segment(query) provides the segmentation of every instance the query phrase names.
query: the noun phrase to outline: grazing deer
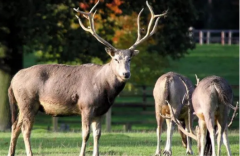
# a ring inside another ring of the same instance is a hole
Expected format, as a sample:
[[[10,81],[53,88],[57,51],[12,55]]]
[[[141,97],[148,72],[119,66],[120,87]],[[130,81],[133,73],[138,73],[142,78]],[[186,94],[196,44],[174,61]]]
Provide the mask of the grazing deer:
[[[163,152],[164,155],[168,155],[168,156],[172,155],[171,147],[171,143],[173,131],[173,123],[171,120],[170,115],[171,117],[171,112],[168,106],[169,102],[173,110],[173,112],[172,112],[177,119],[181,121],[183,125],[187,125],[186,126],[187,131],[190,131],[192,126],[192,115],[193,111],[191,101],[187,99],[190,98],[193,90],[194,90],[194,88],[191,81],[187,78],[177,73],[172,72],[168,72],[160,77],[157,81],[154,88],[153,92],[155,103],[155,111],[157,123],[157,147],[155,155],[161,155],[160,144],[162,130],[162,126],[164,119],[166,119],[167,127],[167,139],[165,148]],[[188,154],[193,154],[193,152],[191,146],[191,138],[187,137],[187,141],[184,141],[184,138],[182,134],[183,143],[186,142],[187,149],[186,152]],[[184,85],[181,81],[182,78],[186,83],[188,87],[189,88],[188,93]]]
[[[82,121],[82,145],[80,153],[80,156],[84,156],[85,154],[86,145],[90,132],[90,125],[92,125],[94,143],[93,156],[99,156],[99,140],[101,133],[101,116],[106,113],[113,103],[117,95],[121,92],[124,87],[126,82],[130,77],[130,61],[133,56],[137,55],[139,51],[135,49],[138,45],[147,39],[155,33],[157,26],[160,17],[165,16],[167,12],[157,15],[156,16],[147,1],[146,3],[151,13],[151,17],[146,34],[142,39],[140,33],[140,16],[143,10],[139,13],[137,22],[138,24],[138,37],[135,43],[129,48],[124,50],[115,48],[109,43],[99,36],[97,34],[94,27],[94,16],[93,11],[99,3],[99,0],[93,7],[89,13],[82,12],[77,9],[73,9],[77,12],[84,15],[90,22],[90,27],[86,28],[83,24],[78,16],[77,17],[80,25],[84,30],[89,32],[101,43],[106,46],[106,51],[112,58],[110,62],[104,65],[86,64],[78,66],[73,66],[57,64],[51,65],[38,65],[25,69],[19,71],[13,78],[8,91],[12,115],[12,131],[9,152],[8,156],[13,156],[15,152],[16,143],[21,129],[23,136],[27,155],[32,156],[30,141],[30,135],[35,116],[38,111],[41,111],[53,116],[81,115]],[[17,117],[17,109],[20,111]]]
[[[231,125],[232,121],[236,114],[238,107],[238,103],[235,108],[232,104],[233,102],[233,94],[232,90],[230,86],[226,80],[220,77],[216,76],[209,76],[200,81],[197,86],[192,95],[192,103],[195,113],[199,120],[198,121],[199,127],[197,127],[197,135],[190,133],[186,132],[181,126],[177,120],[175,116],[172,116],[172,120],[176,122],[181,129],[183,133],[197,140],[200,156],[210,155],[215,156],[220,156],[221,152],[221,148],[222,140],[227,150],[228,156],[231,156],[231,153],[229,145],[227,131],[229,126]],[[230,124],[228,126],[228,118],[231,107],[234,111]],[[215,149],[216,127],[218,131],[217,138],[217,144],[218,146],[217,151],[217,155]],[[187,90],[187,85],[185,85],[185,86]],[[171,107],[171,105],[168,106]]]

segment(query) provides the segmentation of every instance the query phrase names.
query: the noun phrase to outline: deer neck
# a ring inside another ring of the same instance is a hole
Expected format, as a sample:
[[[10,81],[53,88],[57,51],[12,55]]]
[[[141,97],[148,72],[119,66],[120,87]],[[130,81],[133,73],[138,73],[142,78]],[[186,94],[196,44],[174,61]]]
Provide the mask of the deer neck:
[[[111,62],[108,63],[102,66],[102,70],[100,72],[101,86],[105,89],[109,96],[113,96],[114,97],[118,95],[123,89],[126,83],[125,81],[121,81],[116,75],[113,70],[111,64]]]
[[[109,62],[110,63],[106,64],[106,69],[107,67],[106,72],[106,77],[107,75],[110,77],[107,77],[107,82],[110,84],[114,85],[114,87],[121,86],[123,86],[124,88],[126,81],[123,80],[118,77],[114,71],[114,70],[111,63],[113,61]]]

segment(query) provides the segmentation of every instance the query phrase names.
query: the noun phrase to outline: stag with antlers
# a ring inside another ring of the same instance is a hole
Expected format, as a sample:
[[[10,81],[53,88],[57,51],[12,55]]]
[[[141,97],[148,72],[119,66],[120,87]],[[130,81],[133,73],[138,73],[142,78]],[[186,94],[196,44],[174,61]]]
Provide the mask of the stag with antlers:
[[[171,116],[171,119],[176,123],[183,133],[193,138],[198,142],[198,146],[200,154],[200,156],[206,156],[204,155],[213,156],[220,156],[221,152],[221,148],[222,140],[226,148],[228,156],[231,156],[231,152],[229,144],[227,132],[228,128],[231,124],[235,116],[238,109],[238,102],[235,107],[232,105],[233,101],[233,93],[231,88],[227,81],[221,77],[215,76],[209,76],[200,81],[197,86],[192,95],[192,103],[194,110],[195,115],[198,117],[198,121],[199,127],[197,127],[197,135],[190,133],[186,132],[181,126],[178,120],[175,116]],[[234,109],[233,115],[229,124],[228,123],[230,109]],[[217,127],[217,153],[215,147],[216,131]],[[168,106],[173,112],[171,105]],[[186,84],[185,86],[187,90],[188,89]]]
[[[109,63],[103,65],[87,64],[76,66],[58,64],[50,65],[38,65],[21,70],[13,77],[9,90],[9,97],[12,115],[12,130],[11,139],[8,156],[14,156],[17,139],[22,130],[27,156],[32,156],[32,152],[30,142],[30,136],[35,116],[38,111],[41,111],[53,116],[57,116],[80,115],[82,119],[82,145],[80,153],[80,156],[84,156],[85,154],[86,145],[90,132],[90,125],[92,125],[94,143],[93,156],[99,156],[99,141],[101,133],[101,117],[106,113],[113,103],[117,95],[121,92],[124,87],[126,82],[130,77],[130,61],[133,56],[137,55],[139,51],[135,49],[139,44],[146,40],[156,32],[158,22],[160,18],[166,15],[166,13],[155,15],[150,5],[146,2],[151,14],[151,18],[145,36],[142,38],[140,34],[140,16],[143,10],[139,13],[137,22],[138,24],[138,37],[135,43],[129,48],[124,50],[115,48],[97,34],[94,25],[94,16],[97,11],[93,12],[100,1],[98,1],[93,7],[89,13],[83,12],[78,9],[74,9],[77,13],[84,15],[85,18],[89,20],[90,26],[86,28],[83,24],[80,17],[76,16],[80,25],[84,30],[89,32],[100,42],[106,46],[106,51],[112,59]],[[19,114],[17,116],[17,110],[19,110]]]
[[[153,92],[155,103],[155,111],[157,123],[157,144],[156,155],[161,155],[160,143],[162,130],[162,125],[164,120],[166,119],[167,127],[167,139],[165,148],[163,154],[168,156],[172,155],[171,144],[172,137],[173,131],[173,123],[170,118],[173,114],[182,124],[186,126],[187,131],[190,131],[192,126],[192,115],[193,111],[191,102],[189,99],[191,95],[194,88],[191,81],[186,77],[174,72],[168,72],[160,77],[157,81],[154,88]],[[187,142],[185,139],[184,135],[181,134],[184,144],[187,148],[186,153],[189,154],[193,154],[191,146],[191,138],[187,137]],[[190,90],[186,90],[185,86],[181,81],[181,79],[185,79],[184,80],[189,89]],[[169,103],[173,111],[171,112],[168,106]]]

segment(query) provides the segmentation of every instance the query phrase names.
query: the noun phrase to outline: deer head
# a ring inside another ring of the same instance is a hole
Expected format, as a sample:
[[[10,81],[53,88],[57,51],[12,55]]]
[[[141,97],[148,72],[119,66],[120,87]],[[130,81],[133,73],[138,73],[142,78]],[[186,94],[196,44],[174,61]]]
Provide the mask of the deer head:
[[[99,0],[98,1],[93,7],[90,11],[89,13],[84,12],[79,10],[79,8],[76,9],[74,8],[75,11],[83,15],[83,16],[89,20],[89,24],[90,26],[88,28],[84,26],[79,16],[76,15],[77,18],[81,27],[86,31],[90,32],[99,42],[106,46],[105,50],[112,59],[110,63],[113,71],[116,76],[117,76],[119,80],[124,81],[128,80],[129,79],[131,75],[130,70],[130,64],[131,58],[139,53],[139,51],[134,49],[139,45],[139,44],[146,40],[156,32],[157,25],[159,20],[161,16],[166,16],[167,12],[167,11],[162,14],[156,15],[154,13],[151,7],[148,3],[148,1],[146,1],[147,6],[149,9],[151,14],[151,18],[149,23],[148,26],[147,31],[144,37],[142,38],[141,39],[140,26],[140,16],[143,10],[143,8],[138,15],[137,23],[138,25],[138,37],[136,41],[130,48],[126,49],[118,49],[114,47],[109,43],[98,35],[96,32],[94,25],[94,16],[96,12],[96,10],[93,14],[93,12],[98,4]],[[154,26],[153,27],[154,20],[155,22]]]

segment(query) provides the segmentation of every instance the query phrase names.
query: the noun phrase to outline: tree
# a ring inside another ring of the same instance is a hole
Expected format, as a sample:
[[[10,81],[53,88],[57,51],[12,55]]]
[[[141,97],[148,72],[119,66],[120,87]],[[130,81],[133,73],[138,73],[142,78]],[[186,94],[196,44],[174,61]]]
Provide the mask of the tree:
[[[235,0],[196,0],[192,2],[194,3],[193,4],[198,7],[197,13],[198,17],[196,22],[194,23],[193,27],[197,29],[239,29],[239,1]]]

